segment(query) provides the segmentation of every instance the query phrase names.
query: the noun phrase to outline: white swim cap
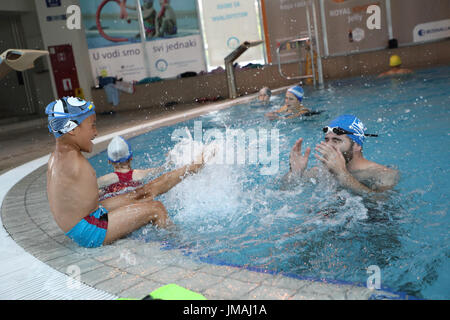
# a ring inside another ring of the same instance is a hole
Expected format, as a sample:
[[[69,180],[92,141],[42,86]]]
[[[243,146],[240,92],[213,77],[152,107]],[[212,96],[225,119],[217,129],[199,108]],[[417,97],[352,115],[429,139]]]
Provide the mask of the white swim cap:
[[[110,161],[114,163],[126,162],[127,161],[132,157],[132,153],[131,148],[129,144],[125,139],[120,136],[115,136],[111,141],[108,146],[107,150],[109,162]]]

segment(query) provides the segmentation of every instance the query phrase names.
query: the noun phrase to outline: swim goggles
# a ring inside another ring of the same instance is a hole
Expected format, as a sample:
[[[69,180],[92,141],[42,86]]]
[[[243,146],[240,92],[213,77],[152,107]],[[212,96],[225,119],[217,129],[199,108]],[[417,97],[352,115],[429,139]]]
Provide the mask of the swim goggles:
[[[328,126],[327,126],[323,128],[323,131],[325,134],[329,132],[330,131],[338,135],[348,134],[360,136],[361,135],[344,129],[339,127],[334,127],[332,128]],[[364,136],[377,137],[379,136],[376,134],[368,134],[364,133]]]
[[[69,104],[73,108],[77,108],[81,111],[77,113],[70,113],[68,107],[68,103],[66,100],[66,96],[54,102],[49,104],[44,112],[49,116],[53,118],[49,120],[48,128],[51,133],[55,133],[64,134],[72,130],[76,127],[83,121],[85,116],[95,108],[93,104],[85,101],[79,98],[75,98],[79,103],[83,103],[85,104],[75,105]],[[57,101],[61,101],[63,108],[64,112],[58,112],[53,110]],[[69,119],[65,123],[61,129],[61,122],[64,122],[64,119]]]

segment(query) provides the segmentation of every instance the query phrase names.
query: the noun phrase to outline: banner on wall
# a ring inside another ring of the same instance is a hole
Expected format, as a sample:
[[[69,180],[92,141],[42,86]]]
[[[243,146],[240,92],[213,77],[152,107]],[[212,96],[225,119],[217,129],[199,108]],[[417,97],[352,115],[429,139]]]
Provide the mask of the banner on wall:
[[[187,71],[201,72],[206,69],[197,15],[196,0],[146,0],[140,0],[146,35],[145,50],[141,41],[135,0],[80,0],[83,21],[85,28],[93,75],[96,80],[99,75],[115,76],[128,81],[138,81],[146,77],[146,64],[152,77],[171,78]]]
[[[326,24],[329,55],[355,52],[366,50],[382,48],[386,48],[388,43],[388,29],[386,23],[386,9],[384,0],[375,1],[373,0],[325,0],[324,5]],[[367,13],[367,8],[372,5],[380,7],[380,29],[369,29],[367,26],[367,21],[372,14]]]
[[[199,35],[189,36],[171,39],[157,40],[147,43],[146,48],[149,59],[150,77],[170,78],[187,71],[200,71],[204,70],[204,63],[203,59],[198,59],[202,52],[202,41]],[[127,81],[138,81],[146,77],[146,72],[144,66],[144,58],[143,48],[140,43],[115,46],[93,49],[89,50],[94,76],[96,77],[102,74],[122,78]]]
[[[426,23],[418,24],[413,30],[413,41],[416,42],[428,41],[450,37],[450,19],[444,19],[446,20],[435,21]]]
[[[225,57],[245,41],[255,41],[262,40],[258,19],[258,12],[255,1],[251,0],[200,0],[203,30],[207,46],[208,65],[211,67],[223,66]],[[249,48],[236,62],[255,62],[264,63],[264,47],[262,45]]]

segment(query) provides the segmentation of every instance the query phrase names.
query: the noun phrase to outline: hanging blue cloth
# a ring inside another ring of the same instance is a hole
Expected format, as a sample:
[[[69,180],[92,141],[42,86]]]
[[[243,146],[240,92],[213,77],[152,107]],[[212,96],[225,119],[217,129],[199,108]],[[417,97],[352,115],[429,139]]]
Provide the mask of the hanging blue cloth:
[[[111,83],[110,83],[106,85],[105,84],[104,88],[106,95],[108,103],[112,103],[114,105],[112,106],[117,106],[119,103],[119,92],[115,85]]]

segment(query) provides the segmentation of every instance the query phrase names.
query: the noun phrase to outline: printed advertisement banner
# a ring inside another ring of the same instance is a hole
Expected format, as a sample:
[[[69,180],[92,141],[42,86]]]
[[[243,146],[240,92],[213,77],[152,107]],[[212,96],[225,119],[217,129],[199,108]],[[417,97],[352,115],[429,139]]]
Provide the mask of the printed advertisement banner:
[[[203,71],[205,66],[203,59],[199,59],[202,55],[202,44],[201,36],[197,35],[178,38],[152,41],[146,43],[146,49],[150,74],[151,77],[169,78],[175,77],[181,73],[189,71]],[[138,81],[147,77],[144,63],[145,57],[141,43],[139,43],[93,49],[89,50],[94,77],[101,75],[116,76],[127,81]]]
[[[450,18],[445,20],[435,21],[427,23],[419,24],[413,29],[413,41],[416,42],[428,41],[450,37]]]
[[[261,32],[258,19],[258,12],[256,2],[252,0],[227,1],[223,0],[200,0],[203,25],[203,31],[207,45],[208,64],[215,67],[224,65],[224,58],[241,44],[246,41],[255,41],[262,40]],[[249,49],[236,61],[239,62],[255,62],[264,63],[264,48],[262,44]]]
[[[201,72],[206,69],[197,13],[196,0],[146,0],[140,1],[146,35],[145,50],[141,39],[135,0],[80,0],[83,22],[85,26],[87,40],[93,72],[95,78],[101,75],[116,76],[127,81],[139,81],[148,76],[153,77],[170,78],[187,71]],[[146,73],[146,64],[150,73]]]
[[[372,0],[324,0],[324,6],[326,21],[327,36],[329,55],[350,53],[373,49],[386,48],[388,44],[388,33],[385,0],[376,1]],[[370,23],[374,22],[371,17],[374,13],[367,13],[367,8],[372,5],[378,6],[380,10],[379,19],[378,18],[379,28],[368,29],[368,24],[368,19]]]

